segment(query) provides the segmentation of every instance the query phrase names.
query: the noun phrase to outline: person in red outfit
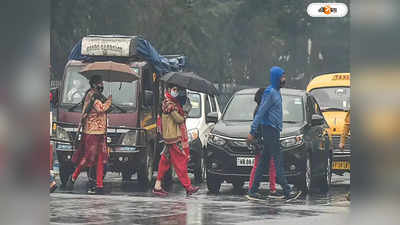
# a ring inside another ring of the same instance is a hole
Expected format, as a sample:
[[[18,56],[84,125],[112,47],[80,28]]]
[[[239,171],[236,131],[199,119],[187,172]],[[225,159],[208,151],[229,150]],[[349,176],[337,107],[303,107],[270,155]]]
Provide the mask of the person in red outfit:
[[[190,154],[187,131],[185,123],[185,113],[180,103],[177,99],[179,92],[179,87],[172,85],[170,85],[165,94],[165,99],[162,104],[161,129],[162,137],[165,143],[164,151],[162,151],[158,169],[158,176],[153,191],[153,193],[160,196],[165,196],[169,193],[162,189],[162,180],[165,174],[169,169],[172,164],[181,183],[186,190],[187,195],[191,195],[199,190],[199,187],[192,186],[188,173],[187,164],[189,160]]]
[[[110,95],[104,103],[99,99],[104,88],[103,82],[101,76],[93,76],[90,80],[91,87],[87,92],[84,99],[84,103],[82,111],[82,117],[85,118],[83,124],[83,135],[77,150],[72,157],[72,161],[77,164],[75,171],[69,179],[66,187],[71,190],[81,171],[85,167],[94,168],[97,163],[96,175],[97,173],[96,182],[96,194],[104,194],[104,189],[103,180],[104,166],[107,162],[108,158],[108,154],[106,142],[107,116],[107,112],[111,105],[112,98]],[[86,116],[87,109],[88,107],[88,112]]]
[[[270,162],[269,175],[270,193],[269,197],[274,198],[283,198],[283,195],[279,195],[276,191],[276,172],[274,162],[272,157],[271,156]],[[257,144],[256,147],[257,155],[256,153],[254,164],[250,174],[249,187],[249,189],[251,189],[254,179],[255,172],[259,161],[260,155],[260,149],[258,148],[262,148],[262,144]],[[255,115],[258,109],[261,102],[262,96],[265,89],[266,88],[260,88],[256,93],[254,99],[254,100],[257,104],[254,114]],[[259,140],[257,141],[261,141],[263,140]]]

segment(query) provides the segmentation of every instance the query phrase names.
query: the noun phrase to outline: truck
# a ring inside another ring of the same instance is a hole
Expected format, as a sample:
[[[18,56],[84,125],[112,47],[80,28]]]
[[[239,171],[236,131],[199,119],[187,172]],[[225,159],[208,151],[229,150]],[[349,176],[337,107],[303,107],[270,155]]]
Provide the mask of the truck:
[[[168,62],[175,62],[175,69],[183,69],[184,55],[159,56],[147,41],[137,36],[107,35],[89,35],[78,42],[73,49],[64,70],[61,87],[52,92],[56,102],[53,101],[57,120],[52,124],[52,134],[51,139],[54,143],[54,147],[59,163],[59,173],[61,182],[64,187],[74,169],[74,165],[71,160],[74,152],[73,141],[78,134],[77,130],[81,116],[82,106],[81,102],[86,92],[90,87],[87,79],[79,73],[87,64],[98,61],[113,61],[126,64],[139,75],[139,79],[131,82],[104,82],[104,96],[113,95],[112,111],[107,114],[107,143],[109,154],[109,160],[106,166],[106,171],[121,173],[123,181],[128,181],[136,172],[139,183],[145,187],[149,187],[153,176],[153,171],[157,168],[157,164],[162,147],[159,143],[159,138],[156,132],[156,121],[160,108],[160,102],[163,90],[159,80],[159,71],[163,64],[168,66]],[[152,59],[161,59],[162,61],[156,61]]]

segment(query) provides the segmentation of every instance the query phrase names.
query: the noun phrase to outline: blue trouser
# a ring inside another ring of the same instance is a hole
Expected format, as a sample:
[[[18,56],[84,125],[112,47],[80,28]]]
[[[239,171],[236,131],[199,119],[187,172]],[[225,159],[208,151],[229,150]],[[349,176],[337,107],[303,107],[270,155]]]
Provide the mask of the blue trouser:
[[[268,174],[270,158],[272,156],[275,164],[276,172],[276,180],[278,184],[280,184],[283,189],[284,195],[286,196],[291,192],[291,188],[288,184],[286,177],[284,175],[284,170],[281,150],[280,145],[280,134],[278,130],[270,126],[262,126],[262,132],[264,145],[264,149],[261,152],[261,156],[257,166],[253,183],[252,187],[249,191],[249,195],[258,191],[259,185],[263,178],[263,175],[266,171]]]

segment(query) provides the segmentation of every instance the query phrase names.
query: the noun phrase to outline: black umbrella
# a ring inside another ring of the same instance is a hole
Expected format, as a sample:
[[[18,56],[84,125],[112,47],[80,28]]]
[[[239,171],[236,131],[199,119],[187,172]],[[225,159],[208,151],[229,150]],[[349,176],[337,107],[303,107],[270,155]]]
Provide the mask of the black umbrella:
[[[192,72],[169,72],[161,77],[161,81],[168,83],[174,84],[183,88],[185,88],[191,90],[205,93],[213,95],[217,95],[218,91],[214,85],[209,81]]]

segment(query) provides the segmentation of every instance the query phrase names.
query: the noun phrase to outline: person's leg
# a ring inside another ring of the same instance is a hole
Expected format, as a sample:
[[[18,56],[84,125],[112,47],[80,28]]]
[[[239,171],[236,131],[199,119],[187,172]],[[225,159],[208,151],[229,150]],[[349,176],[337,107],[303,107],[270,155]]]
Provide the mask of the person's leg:
[[[250,174],[249,187],[249,191],[252,187],[252,185],[254,181],[254,178],[257,166],[259,161],[260,155],[260,153],[256,154],[253,167]]]
[[[271,135],[269,141],[271,145],[271,154],[274,160],[274,163],[276,171],[276,180],[278,184],[280,184],[283,189],[284,195],[288,196],[291,190],[291,189],[284,174],[284,169],[283,164],[282,155],[280,147],[280,136],[279,131],[271,127],[269,129]]]
[[[276,190],[276,171],[274,161],[272,156],[270,160],[269,175],[270,191],[271,192],[275,192]]]
[[[187,190],[192,186],[191,183],[190,179],[188,175],[187,162],[187,156],[183,154],[177,145],[174,144],[170,151],[171,161],[172,164],[178,177],[178,178],[185,189]]]
[[[78,165],[74,171],[72,175],[72,181],[75,182],[80,174],[81,170],[82,170],[86,163],[86,159],[84,157],[79,163]]]
[[[96,182],[97,180],[96,187],[98,188],[102,188],[104,187],[103,182],[104,168],[103,159],[104,161],[104,156],[103,152],[99,152],[98,154],[97,161],[97,166],[96,175],[97,173]],[[101,151],[103,150],[98,150]]]
[[[271,147],[267,137],[269,137],[268,130],[263,128],[263,132],[264,144],[264,148],[261,152],[259,161],[257,166],[253,183],[251,189],[249,189],[249,194],[253,194],[257,192],[260,183],[263,177],[263,175],[269,168],[270,153],[269,152]]]
[[[156,181],[154,188],[156,190],[160,190],[162,189],[161,184],[163,178],[168,170],[169,170],[170,166],[170,159],[169,159],[163,154],[161,154],[161,155],[158,167],[158,173]],[[168,146],[165,146],[170,149],[167,151],[171,151],[171,148],[169,144]]]

